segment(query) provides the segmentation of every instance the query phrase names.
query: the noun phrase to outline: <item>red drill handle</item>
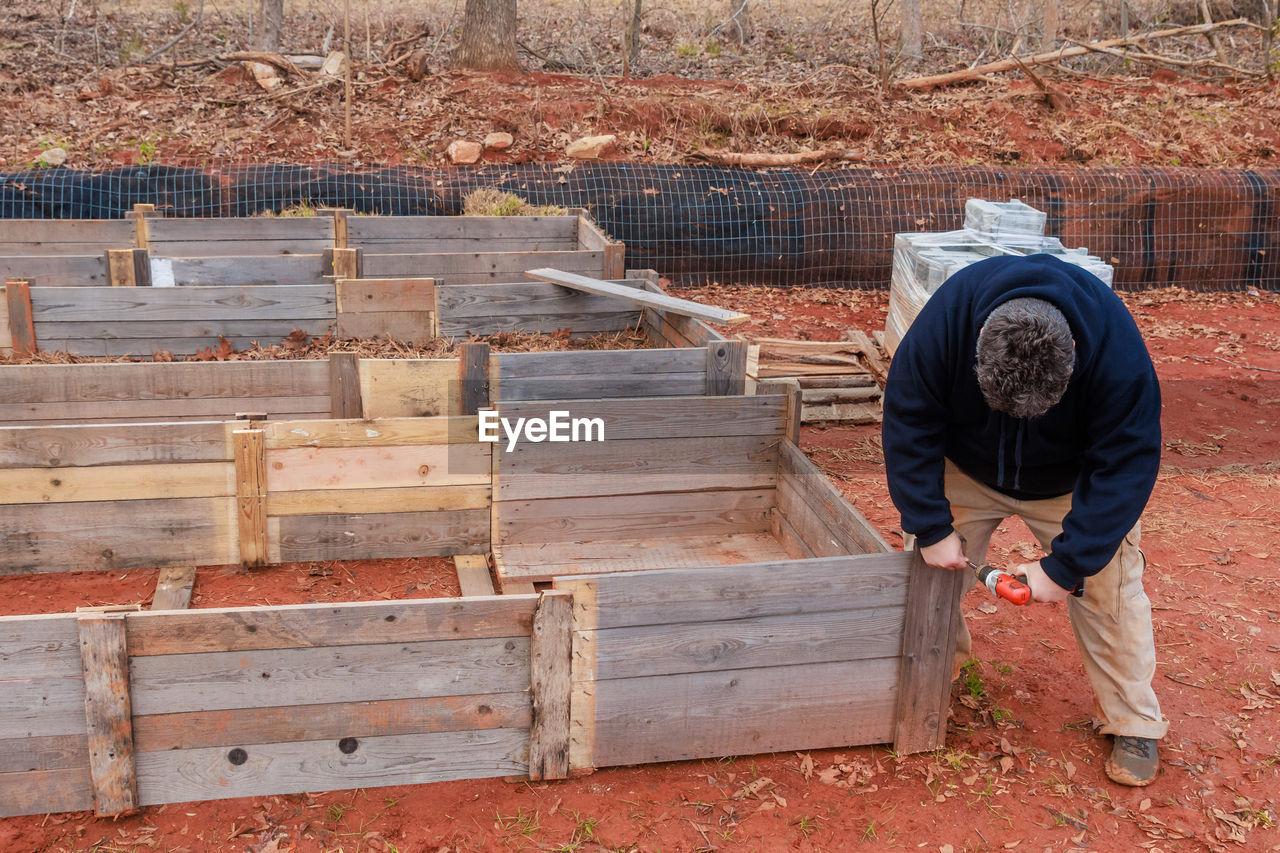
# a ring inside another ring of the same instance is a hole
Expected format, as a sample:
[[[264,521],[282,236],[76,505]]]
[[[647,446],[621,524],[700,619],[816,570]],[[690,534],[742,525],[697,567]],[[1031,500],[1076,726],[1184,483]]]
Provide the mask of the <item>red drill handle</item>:
[[[978,579],[994,594],[1016,605],[1026,605],[1031,599],[1031,590],[1020,578],[1006,571],[988,566],[978,567],[977,573]]]

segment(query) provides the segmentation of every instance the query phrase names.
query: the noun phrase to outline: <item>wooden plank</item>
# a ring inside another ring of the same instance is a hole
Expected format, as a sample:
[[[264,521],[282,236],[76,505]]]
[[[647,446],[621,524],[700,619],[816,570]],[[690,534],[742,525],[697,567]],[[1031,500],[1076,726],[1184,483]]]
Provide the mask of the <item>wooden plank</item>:
[[[360,277],[363,273],[363,250],[354,248],[339,248],[334,249],[331,254],[332,272],[335,278],[347,279]]]
[[[800,441],[803,415],[802,390],[794,380],[758,381],[756,391],[756,395],[771,395],[782,394],[786,399],[785,411],[783,417],[783,421],[785,425],[784,435],[790,442],[798,446]]]
[[[236,400],[221,398],[79,403],[63,402],[21,404],[0,404],[0,424],[15,424],[45,426],[72,421],[173,421],[186,419],[207,421],[212,418],[231,418],[237,412],[249,409],[274,416],[323,417],[328,415],[330,401],[327,393],[322,396],[261,397]]]
[[[431,512],[403,512],[362,515],[348,514],[289,516],[279,518],[278,557],[273,562],[390,558],[485,553],[490,547],[490,513],[488,509]]]
[[[133,223],[117,219],[65,219],[61,220],[39,219],[7,219],[4,224],[3,239],[0,239],[0,254],[48,255],[61,254],[83,255],[87,252],[98,252],[133,245]],[[16,250],[9,253],[9,246]]]
[[[562,333],[567,329],[571,336],[580,337],[606,332],[622,332],[636,329],[638,315],[633,309],[609,313],[575,313],[569,312],[541,314],[512,313],[479,317],[449,319],[444,317],[437,317],[437,332],[440,337],[457,338],[492,335],[507,332],[518,332],[547,334]],[[478,285],[477,287],[498,287],[502,285]]]
[[[12,356],[12,345],[13,341],[9,323],[7,299],[0,298],[0,354],[8,356]],[[0,276],[0,281],[5,280]],[[0,290],[4,290],[1,286]]]
[[[240,746],[247,736],[269,743],[395,735],[432,732],[469,731],[529,727],[531,713],[527,690],[516,692],[392,700],[280,706],[276,707],[160,714],[134,717],[134,738],[137,752]]]
[[[349,352],[331,352],[328,359],[329,375],[329,388],[331,403],[331,411],[333,419],[359,418],[363,416],[363,407],[359,374],[359,357],[357,353]]]
[[[490,596],[495,594],[492,580],[490,576],[487,556],[483,554],[475,555],[458,555],[453,558],[456,572],[460,584],[461,592],[464,597],[473,596]]]
[[[94,808],[93,788],[86,760],[84,767],[55,770],[14,773],[0,773],[0,818],[31,814],[47,814],[53,812],[85,811]]]
[[[157,217],[149,220],[149,244],[154,254],[162,256],[266,255],[318,253],[333,246],[334,232],[333,219],[326,217],[265,218],[261,217],[227,217],[192,219]]]
[[[741,395],[745,393],[745,387],[747,344],[743,341],[722,341],[709,344],[706,349],[706,395],[711,396]]]
[[[126,219],[133,221],[134,233],[134,246],[141,248],[148,248],[150,244],[149,234],[150,236],[149,219],[153,217],[155,210],[154,204],[147,204],[135,203],[132,210],[125,214]]]
[[[457,362],[452,359],[362,359],[359,367],[366,418],[409,417],[424,417],[444,415],[459,411],[457,381]]]
[[[716,492],[670,493],[522,501],[501,501],[495,507],[495,542],[500,544],[598,541],[616,539],[640,539],[658,529],[666,536],[714,535],[764,531],[775,500],[774,489]]]
[[[276,421],[264,424],[267,450],[273,450],[303,447],[367,447],[411,446],[462,443],[474,443],[477,438],[477,418],[469,416],[411,418],[385,418],[362,420]]]
[[[6,303],[12,352],[15,358],[29,357],[37,352],[38,348],[33,319],[34,315],[30,290],[27,281],[5,281]]]
[[[595,683],[595,727],[593,765],[597,767],[699,758],[887,742],[892,737],[897,658],[613,680]]]
[[[604,252],[576,251],[486,251],[457,253],[403,254],[366,254],[363,261],[365,276],[390,278],[399,277],[432,276],[440,284],[476,284],[517,280],[529,269],[551,266],[559,270],[596,275],[603,274]]]
[[[76,768],[88,769],[89,763],[87,736],[84,732],[77,734],[5,739],[0,741],[0,779],[4,774]]]
[[[0,366],[0,403],[121,401],[220,398],[239,399],[259,397],[312,396],[328,393],[326,365],[321,361],[257,361],[81,364]]]
[[[355,743],[327,740],[296,743],[242,744],[237,749],[177,750],[144,753],[137,757],[141,805],[233,798],[424,783],[516,775],[526,772],[527,729],[496,729],[484,731],[434,733],[360,738]],[[350,755],[344,754],[339,744],[356,747]]]
[[[563,576],[595,574],[602,571],[616,573],[671,569],[685,569],[750,563],[754,561],[786,561],[788,556],[771,534],[764,532],[675,537],[607,540],[570,543],[538,543],[495,545],[494,552],[500,575],[504,579],[544,582]]]
[[[137,286],[136,273],[133,249],[110,249],[106,251],[109,283],[113,287],[130,287]]]
[[[98,816],[118,815],[135,810],[138,805],[131,720],[130,674],[124,615],[81,615],[77,620],[83,665],[89,761],[94,791],[94,809]]]
[[[628,372],[624,374],[591,373],[574,376],[552,376],[501,381],[498,385],[498,397],[503,401],[572,400],[590,400],[628,398],[684,397],[703,396],[706,385],[705,373],[669,373],[649,374]]]
[[[356,279],[339,279],[335,281],[339,313],[349,313],[401,311],[435,311],[435,282],[432,278]]]
[[[521,316],[530,318],[547,317],[628,314],[634,327],[641,314],[637,306],[627,300],[573,291],[547,282],[526,281],[477,285],[448,285],[436,288],[436,297],[442,323],[472,321],[497,317]],[[612,280],[619,286],[639,286],[635,280]]]
[[[535,593],[535,587],[533,583],[525,581],[509,580],[501,579],[501,594],[505,596],[516,595],[527,595]]]
[[[0,574],[72,571],[118,570],[165,565],[216,565],[237,562],[235,529],[236,502],[234,498],[189,498],[151,501],[103,501],[77,504],[72,514],[61,504],[12,505],[4,510],[4,524],[0,536]]]
[[[574,412],[575,416],[599,418],[603,421],[605,440],[679,438],[757,435],[780,436],[785,402],[781,396],[762,396],[749,397],[630,400],[607,400],[578,404],[583,408]],[[558,402],[505,402],[497,406],[501,415],[513,421],[519,417],[549,419],[551,411],[565,407]]]
[[[381,312],[339,313],[337,320],[337,336],[341,339],[385,340],[412,345],[426,345],[436,338],[436,314],[432,311],[387,311]]]
[[[556,579],[555,587],[574,591],[577,618],[601,629],[634,626],[698,622],[722,614],[728,601],[738,603],[738,618],[746,618],[885,607],[901,607],[906,603],[909,559],[906,554],[896,553],[754,563],[689,570],[680,569]],[[814,578],[822,578],[822,595],[814,595]]]
[[[665,294],[616,286],[598,279],[550,268],[539,268],[526,271],[526,276],[548,281],[574,289],[626,299],[642,306],[660,309],[668,313],[729,325],[746,322],[750,319],[748,315],[669,296]]]
[[[816,407],[820,404],[840,404],[863,403],[878,401],[882,392],[873,382],[871,385],[862,385],[854,387],[847,387],[837,386],[818,388],[802,388],[802,399],[805,404]]]
[[[490,445],[477,443],[448,445],[342,447],[304,447],[266,451],[266,488],[269,492],[364,488],[384,488],[461,485],[487,485],[490,481]]]
[[[163,258],[156,261],[170,268],[175,286],[232,286],[255,285],[269,286],[284,285],[322,285],[331,268],[325,265],[325,254],[308,254],[272,256],[239,256]]]
[[[888,375],[888,365],[884,360],[878,348],[871,340],[865,332],[858,330],[846,330],[845,334],[861,353],[880,387],[884,388]]]
[[[245,336],[234,334],[235,321],[227,321],[227,325],[208,336],[193,337],[147,336],[120,339],[95,337],[84,338],[73,335],[48,340],[48,352],[63,351],[87,357],[133,357],[148,358],[161,351],[174,355],[195,355],[204,350],[213,350],[225,343],[232,351],[245,351],[257,344],[270,345],[284,340],[287,336],[282,329],[299,330],[312,337],[321,337],[332,328],[330,321],[307,321],[307,325],[297,324],[285,324],[268,333]],[[328,415],[327,401],[324,407],[313,410],[319,418]]]
[[[241,564],[246,567],[265,565],[268,561],[265,500],[267,492],[267,477],[265,468],[264,433],[259,429],[233,431],[232,436],[234,441],[238,531],[238,540]]]
[[[877,552],[887,553],[893,550],[875,528],[848,502],[840,492],[793,443],[784,440],[779,449],[779,505],[783,513],[789,517],[796,504],[791,498],[798,498],[835,534],[840,542],[852,552],[872,553]]]
[[[910,577],[900,670],[894,746],[899,755],[942,748],[945,739],[956,638],[961,619],[959,604],[964,589],[973,583],[968,571],[950,571],[928,567],[916,549],[910,554]]]
[[[719,619],[713,615],[698,623],[631,627],[587,632],[577,642],[593,644],[596,681],[689,673],[712,673],[754,668],[777,667],[897,657],[901,651],[905,609],[901,606],[748,618],[737,617],[738,603],[729,601]]]
[[[186,609],[191,601],[195,579],[195,566],[183,566],[181,567],[164,567],[160,570],[151,606],[153,611]]]
[[[460,344],[459,351],[460,415],[475,415],[482,408],[488,407],[490,400],[490,350],[488,344],[471,342]]]
[[[573,600],[570,593],[551,590],[541,593],[533,624],[530,679],[533,712],[529,748],[529,775],[531,780],[563,779],[568,776],[570,740],[570,670]]]
[[[84,682],[76,617],[70,614],[0,617],[0,708],[0,741],[5,743],[35,738],[73,736],[83,741],[86,724],[84,710]],[[86,786],[88,782],[87,755],[83,763]],[[19,756],[5,749],[4,754],[22,760]],[[27,769],[5,763],[9,770]],[[57,769],[51,765],[42,769]]]
[[[777,439],[772,436],[730,436],[717,438],[607,440],[575,443],[569,447],[559,444],[521,442],[498,453],[501,474],[494,500],[511,500],[724,489],[758,489],[775,487],[777,475]]]
[[[26,281],[30,284],[42,287],[95,287],[108,286],[110,282],[107,262],[104,253],[88,254],[89,248],[80,248],[74,253],[62,256],[44,255],[38,253],[24,254],[11,254],[17,250],[11,247],[0,247],[0,281],[13,280]]]
[[[373,247],[407,243],[420,243],[429,246],[440,240],[457,239],[493,240],[499,239],[537,240],[546,239],[577,240],[579,218],[575,216],[449,216],[416,216],[370,217],[359,216],[348,219],[348,244]]]
[[[175,323],[196,320],[286,320],[298,322],[305,320],[334,320],[336,316],[334,289],[329,284],[315,285],[294,285],[166,288],[38,288],[32,295],[32,308],[37,321],[47,323],[63,322],[102,323],[105,317],[127,317],[129,321],[169,321]]]
[[[366,514],[404,512],[431,512],[449,510],[488,509],[492,492],[488,485],[469,485],[465,486],[435,486],[383,489],[379,488],[369,489],[316,490],[269,493],[266,508],[268,517],[303,515],[345,514],[361,515]]]
[[[489,639],[529,635],[536,598],[530,595],[487,599],[429,599],[201,609],[176,612],[140,612],[126,616],[129,648],[135,659],[142,656],[183,655],[204,652],[222,652],[377,644],[415,643],[459,639]]]
[[[235,493],[234,472],[228,464],[220,462],[168,463],[70,468],[13,468],[0,470],[0,506],[17,504],[150,500],[176,498],[228,497]]]
[[[811,548],[806,544],[780,510],[775,506],[770,513],[770,531],[789,556],[794,559],[807,559],[817,556]]]
[[[700,350],[637,349],[616,351],[599,350],[501,353],[496,358],[500,382],[549,377],[570,377],[586,373],[613,374],[689,374],[704,375],[707,368],[706,353]]]
[[[802,419],[804,423],[811,423],[827,421],[836,421],[857,424],[873,424],[882,422],[882,409],[879,403],[834,403],[804,406],[802,410]]]
[[[530,644],[528,637],[365,644],[328,647],[145,656],[131,658],[131,691],[134,713],[140,715],[345,702],[357,702],[524,691],[529,686]]]

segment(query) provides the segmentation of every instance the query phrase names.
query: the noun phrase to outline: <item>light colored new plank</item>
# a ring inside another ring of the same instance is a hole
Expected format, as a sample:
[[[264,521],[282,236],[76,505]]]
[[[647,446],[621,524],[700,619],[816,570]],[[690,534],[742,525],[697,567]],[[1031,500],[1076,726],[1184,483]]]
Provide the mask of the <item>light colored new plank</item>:
[[[266,255],[252,256],[194,257],[153,259],[152,264],[161,263],[169,265],[176,286],[304,285],[325,283],[324,255],[318,252],[310,254],[270,256]]]
[[[487,556],[482,554],[476,555],[458,555],[453,558],[455,569],[463,596],[487,596],[495,594],[492,580],[490,576]]]
[[[0,367],[0,403],[125,401],[218,398],[316,396],[327,393],[327,368],[323,361],[295,361],[73,364],[69,365],[17,365]]]
[[[131,692],[135,715],[342,702],[353,702],[520,691],[529,685],[529,638],[515,637],[292,649],[203,653],[183,655],[136,656],[131,659]]]
[[[738,605],[738,618],[838,611],[863,608],[902,607],[906,603],[909,556],[896,553],[793,560],[784,555],[775,561],[687,570],[681,569],[573,578],[557,578],[554,586],[574,591],[578,619],[600,628],[699,622],[710,614],[723,614],[728,601]],[[816,579],[820,579],[821,595],[814,594]]]
[[[486,485],[468,485],[464,486],[436,486],[378,489],[380,488],[276,492],[268,495],[266,510],[268,516],[314,515],[327,514],[364,514],[402,512],[430,512],[448,510],[487,509],[491,499],[491,488]]]
[[[165,567],[160,570],[151,607],[152,610],[180,610],[188,607],[192,595],[195,578],[195,566],[185,566],[183,567]]]
[[[101,817],[132,811],[138,806],[131,721],[130,678],[124,619],[123,615],[87,614],[77,618],[82,653],[89,761],[94,790],[95,813]]]
[[[235,547],[235,499],[230,497],[79,503],[71,513],[61,504],[11,505],[3,510],[4,528],[11,541],[21,541],[23,547],[0,549],[0,574],[105,570],[187,564],[197,565],[228,564],[239,560]]]
[[[93,808],[93,789],[87,762],[83,767],[31,772],[0,773],[0,817],[59,812],[84,811]]]
[[[416,417],[351,420],[276,421],[263,424],[268,450],[307,447],[375,447],[437,445],[457,443],[473,443],[477,441],[477,418],[473,416],[444,416],[422,418]]]
[[[332,560],[372,559],[483,553],[490,548],[490,512],[487,508],[433,512],[403,512],[360,515],[352,514],[285,516],[273,518],[273,523],[278,529],[278,562]]]
[[[165,463],[74,468],[20,468],[0,470],[0,505],[17,504],[145,500],[175,498],[224,497],[235,494],[234,468],[223,462]]]
[[[502,417],[513,420],[519,418],[548,418],[553,410],[569,408],[573,416],[603,419],[606,442],[622,439],[704,437],[755,435],[781,436],[786,401],[780,395],[724,398],[694,398],[576,402],[566,405],[555,402],[504,402],[497,407]]]
[[[532,780],[561,779],[568,775],[570,743],[570,665],[572,641],[572,596],[564,591],[549,590],[541,593],[534,619],[531,646],[530,690],[533,709],[529,755],[529,775]]]
[[[711,536],[689,536],[655,539],[606,540],[582,543],[536,543],[493,546],[501,576],[517,580],[544,581],[563,576],[603,572],[640,572],[658,569],[682,569],[745,563],[757,560],[785,561],[787,555],[769,533],[733,533]]]
[[[10,328],[8,309],[7,298],[4,288],[0,285],[0,354],[8,355],[12,355],[13,340]]]
[[[902,606],[739,619],[735,602],[728,602],[720,615],[708,613],[704,622],[611,629],[588,632],[578,642],[594,644],[595,680],[642,677],[699,672],[725,672],[739,669],[796,665],[897,657],[901,650],[905,610]]]
[[[494,499],[508,500],[724,489],[757,489],[774,487],[776,480],[778,439],[773,436],[734,436],[718,438],[648,439],[613,440],[606,435],[603,441],[568,443],[542,443],[518,442],[509,453],[505,447],[494,452],[501,472]]]
[[[411,784],[523,774],[528,766],[523,756],[528,744],[528,729],[496,729],[491,731],[434,733],[360,738],[352,755],[343,754],[335,741],[268,744],[241,744],[246,760],[237,767],[228,760],[229,749],[221,748],[143,753],[138,756],[139,792],[142,805],[190,801]]]
[[[495,542],[501,544],[597,541],[619,539],[640,539],[658,529],[668,536],[716,535],[764,531],[775,500],[774,489],[717,492],[669,493],[523,501],[501,501],[495,507]]]
[[[596,683],[594,766],[607,766],[828,747],[887,742],[892,737],[898,659],[884,659],[615,680]]]
[[[245,567],[265,565],[268,561],[266,518],[266,498],[267,494],[263,430],[258,429],[232,431],[235,457],[234,474],[237,504],[238,540],[240,563]]]
[[[530,595],[488,599],[429,599],[202,609],[177,612],[138,612],[126,616],[129,648],[135,657],[142,656],[373,644],[428,642],[433,640],[502,638],[529,634],[536,599]]]
[[[404,446],[302,447],[266,451],[267,487],[268,492],[363,488],[391,488],[424,486],[483,485],[490,481],[490,449],[488,444],[471,444]]]
[[[780,483],[779,505],[785,515],[797,503],[802,503],[815,513],[841,544],[853,551],[886,553],[892,550],[886,541],[804,454],[791,441],[785,441],[779,449]],[[790,501],[794,495],[798,502]]]
[[[452,359],[362,359],[360,363],[360,378],[366,418],[415,417],[446,415],[458,410],[457,361]]]
[[[239,746],[250,732],[256,740],[271,743],[405,734],[529,727],[531,710],[527,691],[395,700],[318,704],[150,715],[134,717],[136,752]]]
[[[627,299],[639,305],[659,309],[669,313],[706,321],[732,325],[751,320],[748,315],[658,293],[616,286],[606,281],[551,268],[528,269],[526,275],[582,291]]]
[[[332,319],[336,316],[334,290],[330,284],[218,287],[156,288],[40,288],[33,292],[32,305],[36,322],[101,322],[104,317],[117,317],[134,321],[163,321],[176,322],[205,319],[236,320],[303,320]]]

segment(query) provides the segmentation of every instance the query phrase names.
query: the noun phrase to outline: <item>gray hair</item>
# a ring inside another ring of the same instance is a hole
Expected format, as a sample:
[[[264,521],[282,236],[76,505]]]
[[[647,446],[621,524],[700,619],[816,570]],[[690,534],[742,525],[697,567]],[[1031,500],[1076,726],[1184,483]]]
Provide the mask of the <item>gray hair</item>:
[[[1075,356],[1072,332],[1062,312],[1047,301],[1035,298],[1016,298],[1000,304],[990,313],[979,334],[976,364],[977,379],[985,400],[991,408],[1017,418],[1035,418],[1045,413],[1063,397],[1073,371]]]

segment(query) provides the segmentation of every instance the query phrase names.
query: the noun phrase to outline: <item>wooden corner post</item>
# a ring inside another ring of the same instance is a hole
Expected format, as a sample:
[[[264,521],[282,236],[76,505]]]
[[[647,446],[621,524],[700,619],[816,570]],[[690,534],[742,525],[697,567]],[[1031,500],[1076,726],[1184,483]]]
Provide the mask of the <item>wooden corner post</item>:
[[[136,810],[138,806],[137,784],[132,731],[132,717],[124,614],[88,613],[77,618],[85,691],[84,701],[87,727],[87,742],[94,799],[95,813],[100,816],[118,815]]]
[[[233,431],[238,508],[237,512],[240,556],[241,564],[246,567],[265,565],[268,561],[266,523],[266,494],[264,452],[264,431],[259,429]]]
[[[136,203],[131,211],[125,213],[125,218],[133,220],[135,224],[135,248],[149,249],[150,243],[148,217],[155,217],[155,204]]]
[[[14,357],[28,357],[34,355],[38,349],[34,327],[29,281],[5,281],[5,296],[7,305],[9,329],[12,341],[12,349]]]
[[[745,390],[746,365],[748,344],[744,341],[734,340],[724,340],[707,344],[707,361],[706,394],[712,396],[743,395]]]
[[[329,354],[329,367],[331,410],[331,418],[338,419],[363,418],[363,404],[359,373],[359,358],[357,353],[337,352]]]
[[[531,780],[564,779],[569,772],[572,624],[572,593],[560,590],[548,590],[541,593],[533,619],[531,649],[532,716],[529,755],[529,775]]]
[[[462,343],[459,348],[459,375],[461,404],[459,414],[464,415],[475,415],[480,409],[488,406],[490,402],[489,367],[490,346],[485,343]]]
[[[758,382],[756,388],[756,394],[761,396],[778,394],[785,395],[787,401],[784,416],[784,424],[785,436],[799,448],[800,442],[802,415],[802,390],[797,380],[791,377]]]
[[[945,742],[956,640],[961,617],[959,606],[961,596],[972,580],[971,572],[937,569],[926,565],[917,547],[913,552],[909,570],[907,606],[899,681],[894,750],[901,755],[941,748]]]

